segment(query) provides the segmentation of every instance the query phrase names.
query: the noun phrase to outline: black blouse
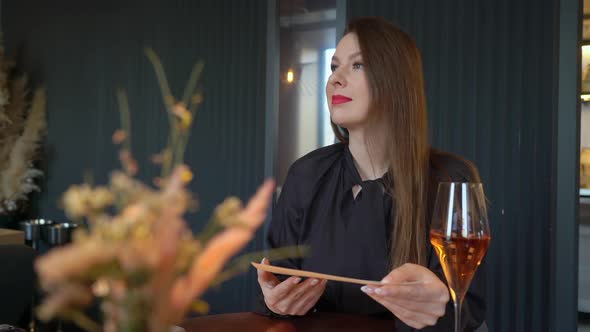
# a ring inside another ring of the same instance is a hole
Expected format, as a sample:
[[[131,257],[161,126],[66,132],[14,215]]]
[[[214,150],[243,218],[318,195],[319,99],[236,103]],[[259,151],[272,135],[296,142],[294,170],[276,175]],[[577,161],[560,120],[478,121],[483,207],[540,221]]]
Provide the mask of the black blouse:
[[[273,215],[268,234],[268,243],[271,248],[299,245],[307,246],[310,250],[304,258],[270,262],[274,265],[369,280],[380,280],[390,272],[388,268],[390,237],[392,226],[392,197],[383,190],[383,179],[362,181],[347,145],[339,143],[313,151],[295,162],[290,168],[277,204],[273,211]],[[397,331],[413,331],[382,306],[361,291],[359,285],[329,281],[324,292],[313,311],[337,312],[376,315],[396,319]],[[485,319],[485,267],[482,261],[463,303],[462,320],[467,331],[474,329]],[[431,175],[439,181],[468,181],[471,172],[463,160],[449,154],[433,151],[431,159]],[[436,326],[424,329],[421,331],[453,331],[453,306],[450,300],[444,317],[440,318]],[[428,267],[446,283],[438,257],[428,243]],[[265,305],[260,293],[256,311],[269,315],[273,314]],[[360,185],[362,189],[354,199],[352,191],[354,185]],[[436,192],[433,184],[430,191],[430,197]]]

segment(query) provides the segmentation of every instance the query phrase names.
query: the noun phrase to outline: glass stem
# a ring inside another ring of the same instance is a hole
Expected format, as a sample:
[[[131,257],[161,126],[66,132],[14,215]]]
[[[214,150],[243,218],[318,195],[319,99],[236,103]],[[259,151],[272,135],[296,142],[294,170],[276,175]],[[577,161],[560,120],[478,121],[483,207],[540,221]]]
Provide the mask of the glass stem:
[[[454,299],[453,304],[454,302],[454,307],[455,325],[455,332],[460,332],[461,330],[461,312],[463,300],[462,296],[461,298]]]

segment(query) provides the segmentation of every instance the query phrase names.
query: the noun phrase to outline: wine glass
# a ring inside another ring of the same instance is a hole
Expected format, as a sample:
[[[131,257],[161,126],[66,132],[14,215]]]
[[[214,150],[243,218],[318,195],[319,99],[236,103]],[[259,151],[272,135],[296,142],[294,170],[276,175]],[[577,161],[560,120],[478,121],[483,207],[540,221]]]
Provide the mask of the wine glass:
[[[430,240],[436,251],[440,260],[454,304],[455,316],[455,332],[459,332],[461,324],[461,310],[463,299],[475,273],[489,246],[491,238],[488,222],[486,201],[481,183],[459,182],[443,182],[439,184],[435,201],[430,232]]]

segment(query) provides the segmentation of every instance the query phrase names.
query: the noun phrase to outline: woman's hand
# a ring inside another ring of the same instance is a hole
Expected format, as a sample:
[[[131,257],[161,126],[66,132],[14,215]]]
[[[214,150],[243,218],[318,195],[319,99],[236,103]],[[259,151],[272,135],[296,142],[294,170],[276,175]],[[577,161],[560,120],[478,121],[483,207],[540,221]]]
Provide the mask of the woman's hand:
[[[384,306],[406,324],[414,328],[419,329],[436,324],[437,320],[445,314],[445,308],[449,300],[449,292],[445,284],[431,271],[422,266],[408,263],[391,271],[382,281],[387,285],[380,286],[370,285],[364,286],[360,289],[376,301]],[[400,283],[409,283],[413,283],[409,285],[400,285]]]
[[[322,280],[310,278],[301,283],[301,278],[293,276],[281,282],[274,274],[266,271],[258,270],[258,281],[262,290],[267,307],[276,314],[285,315],[305,315],[317,302],[325,290],[327,280]],[[270,265],[269,259],[264,258],[260,264]]]

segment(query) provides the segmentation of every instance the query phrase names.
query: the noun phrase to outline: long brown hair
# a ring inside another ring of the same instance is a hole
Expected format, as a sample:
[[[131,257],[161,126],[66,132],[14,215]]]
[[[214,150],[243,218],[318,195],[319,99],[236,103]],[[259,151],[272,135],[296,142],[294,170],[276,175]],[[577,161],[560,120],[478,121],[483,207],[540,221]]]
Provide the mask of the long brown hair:
[[[407,263],[426,265],[427,255],[427,225],[426,221],[429,179],[429,148],[426,106],[421,55],[413,39],[403,31],[381,18],[363,17],[352,21],[347,25],[346,33],[353,33],[357,36],[371,93],[371,102],[368,125],[386,124],[386,157],[389,164],[389,176],[385,178],[388,192],[392,195],[393,205],[392,221],[393,225],[390,248],[391,268]],[[340,141],[348,142],[348,132],[332,123],[333,130]]]

